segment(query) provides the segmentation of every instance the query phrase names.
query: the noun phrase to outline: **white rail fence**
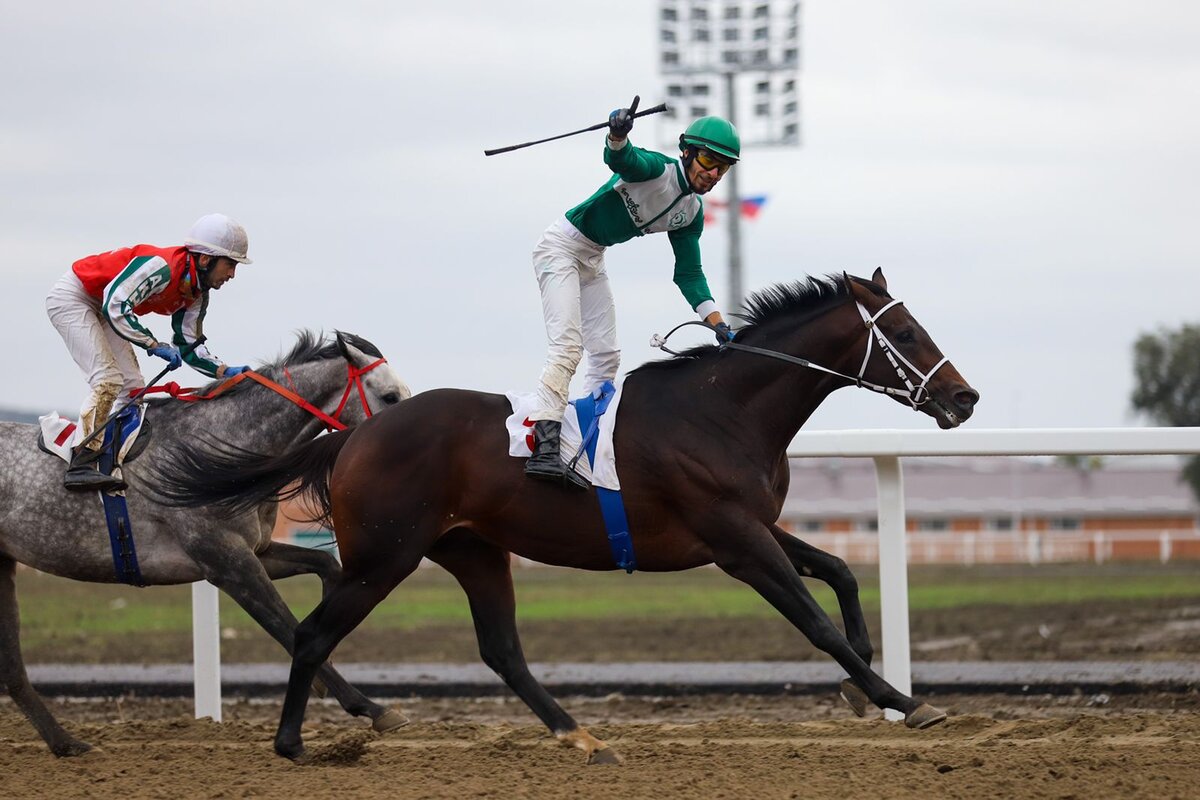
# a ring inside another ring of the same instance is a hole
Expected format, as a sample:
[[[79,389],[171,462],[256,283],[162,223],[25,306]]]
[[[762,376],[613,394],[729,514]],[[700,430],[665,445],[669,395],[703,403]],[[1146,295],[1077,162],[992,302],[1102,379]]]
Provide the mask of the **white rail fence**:
[[[871,457],[875,463],[878,500],[878,533],[831,536],[828,549],[849,561],[857,560],[851,551],[839,552],[838,547],[855,547],[865,538],[874,541],[874,555],[880,569],[882,676],[900,692],[912,694],[907,569],[909,561],[924,561],[918,551],[912,551],[907,530],[901,457],[960,456],[1159,455],[1200,455],[1200,428],[1107,428],[1103,429],[995,429],[940,431],[862,430],[801,433],[794,442],[789,457]],[[196,716],[221,720],[220,645],[216,588],[203,581],[193,585],[194,661]],[[1017,538],[1025,546],[1025,560],[1052,560],[1077,556],[1086,550],[1097,561],[1107,557],[1111,541],[1103,533],[1087,534],[1081,549],[1079,538],[1047,533]],[[978,554],[1001,538],[1011,546],[1014,535],[957,535],[965,549],[960,558],[971,564],[970,547]],[[1164,532],[1151,534],[1159,539],[1160,559],[1169,560],[1173,543],[1186,534]],[[919,547],[933,547],[928,536],[916,535],[913,543]],[[804,538],[817,546],[826,546],[825,541],[806,533]],[[899,712],[887,711],[887,719],[901,720]],[[1077,550],[1069,557],[1064,549],[1069,546]]]

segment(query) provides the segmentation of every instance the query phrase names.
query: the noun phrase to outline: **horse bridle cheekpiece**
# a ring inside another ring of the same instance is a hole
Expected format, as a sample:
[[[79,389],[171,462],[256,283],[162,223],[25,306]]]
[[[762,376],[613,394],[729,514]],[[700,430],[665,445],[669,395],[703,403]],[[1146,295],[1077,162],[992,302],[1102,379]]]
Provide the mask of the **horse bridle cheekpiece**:
[[[876,323],[891,308],[902,304],[901,300],[893,299],[872,316],[860,302],[856,301],[856,305],[865,325],[875,336],[868,337],[866,351],[856,379],[856,385],[884,393],[906,398],[911,405],[915,409],[929,400],[928,384],[933,376],[949,359],[945,356],[924,374],[894,347]],[[865,373],[872,353],[872,345],[875,340],[907,389],[902,390],[878,385],[863,381],[862,377]],[[921,383],[915,387],[904,369],[898,361],[903,363],[912,373],[921,379]]]
[[[915,410],[930,399],[927,387],[934,374],[950,360],[944,356],[927,373],[923,373],[892,345],[877,323],[884,314],[895,306],[902,305],[902,301],[893,299],[872,316],[859,300],[855,303],[865,326],[872,335],[867,338],[866,350],[857,375],[851,376],[822,366],[805,359],[774,351],[742,344],[735,341],[724,342],[718,347],[753,353],[777,359],[847,379],[859,387],[906,399]],[[902,389],[884,386],[863,379],[872,355],[873,347],[876,342],[906,388]],[[667,339],[679,329],[688,325],[700,325],[710,329],[706,322],[688,321],[673,328],[665,337],[654,333],[649,344],[672,355],[680,355],[665,346]],[[921,380],[916,386],[909,377],[909,371]]]

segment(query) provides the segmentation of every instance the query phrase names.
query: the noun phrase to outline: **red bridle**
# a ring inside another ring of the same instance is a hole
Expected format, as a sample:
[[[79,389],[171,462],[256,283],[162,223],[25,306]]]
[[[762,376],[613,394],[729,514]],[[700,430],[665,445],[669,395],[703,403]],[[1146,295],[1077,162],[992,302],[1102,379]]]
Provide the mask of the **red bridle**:
[[[214,399],[245,379],[250,379],[270,389],[321,420],[328,430],[343,430],[348,426],[339,420],[355,387],[367,418],[373,416],[366,397],[362,376],[386,362],[386,358],[381,358],[361,368],[347,363],[347,383],[341,399],[332,417],[295,392],[253,371],[244,372],[226,380],[206,395],[196,394],[197,389],[181,387],[175,382],[147,388],[143,393],[165,393],[177,399],[187,402],[195,402]]]

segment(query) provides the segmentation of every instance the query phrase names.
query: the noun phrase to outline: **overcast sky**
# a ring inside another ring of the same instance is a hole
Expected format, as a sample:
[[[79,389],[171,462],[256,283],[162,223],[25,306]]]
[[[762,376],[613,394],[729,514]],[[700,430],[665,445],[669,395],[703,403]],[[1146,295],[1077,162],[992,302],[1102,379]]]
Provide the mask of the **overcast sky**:
[[[640,93],[646,106],[664,100],[657,68],[656,3],[643,0],[376,2],[0,2],[0,262],[4,365],[0,407],[75,412],[86,386],[44,313],[45,293],[77,257],[134,243],[177,244],[198,215],[221,210],[248,227],[253,261],[212,298],[206,329],[212,350],[231,364],[272,359],[301,327],[350,330],[375,341],[415,391],[451,385],[493,391],[533,389],[545,355],[544,330],[529,254],[546,225],[605,181],[600,132],[487,159],[483,150],[585,127]],[[982,396],[973,427],[1081,427],[1141,424],[1129,412],[1132,343],[1139,333],[1197,320],[1200,304],[1196,232],[1200,215],[1200,6],[1169,0],[1126,2],[813,0],[802,9],[802,148],[746,150],[739,170],[742,193],[769,196],[760,218],[744,227],[747,289],[843,270],[865,276],[882,265],[890,284]],[[608,251],[626,369],[658,356],[647,340],[693,315],[671,282],[672,254],[665,236],[651,236]],[[832,395],[809,428],[933,427],[932,421],[875,395],[850,389]],[[710,226],[702,241],[706,270],[719,303],[727,296],[725,233]],[[658,146],[655,128],[639,122],[633,141]],[[193,386],[203,379],[184,368],[174,377]],[[151,330],[167,335],[166,317],[150,317]],[[143,358],[147,377],[162,362]]]

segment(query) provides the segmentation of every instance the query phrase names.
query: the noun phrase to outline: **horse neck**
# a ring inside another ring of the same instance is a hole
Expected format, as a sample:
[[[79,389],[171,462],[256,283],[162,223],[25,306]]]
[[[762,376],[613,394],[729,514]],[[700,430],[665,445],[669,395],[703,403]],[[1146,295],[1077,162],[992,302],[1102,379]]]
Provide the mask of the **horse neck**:
[[[324,422],[268,387],[256,385],[241,386],[237,391],[216,399],[192,404],[168,403],[156,416],[168,417],[172,431],[182,437],[220,438],[252,451],[265,454],[279,453],[314,437],[325,429]],[[331,415],[345,387],[345,362],[339,359],[322,359],[288,368],[287,374],[282,368],[265,368],[261,374],[289,389],[313,405]]]
[[[758,354],[730,350],[722,353],[719,365],[714,365],[714,380],[736,410],[728,420],[740,446],[759,446],[770,458],[784,452],[802,426],[833,391],[849,384],[847,380],[822,371]],[[852,302],[845,302],[786,330],[778,323],[771,324],[739,341],[747,345],[806,359],[813,363],[844,374],[857,374],[867,332]]]

